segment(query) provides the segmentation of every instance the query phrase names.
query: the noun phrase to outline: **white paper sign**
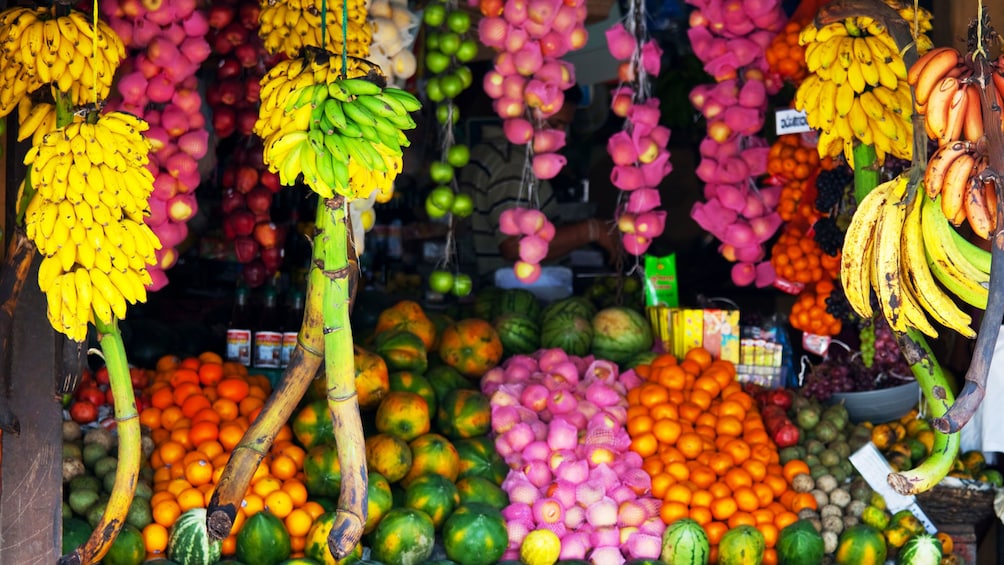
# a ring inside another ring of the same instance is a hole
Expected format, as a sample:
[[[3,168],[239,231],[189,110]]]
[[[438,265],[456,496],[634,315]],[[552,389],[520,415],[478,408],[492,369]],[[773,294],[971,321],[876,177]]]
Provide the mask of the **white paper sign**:
[[[812,130],[807,123],[806,112],[793,109],[784,109],[782,110],[777,110],[775,115],[776,121],[776,131],[777,135],[791,134],[808,132]]]
[[[937,533],[937,528],[918,505],[914,496],[904,496],[897,492],[888,484],[887,479],[892,470],[885,458],[873,443],[869,442],[850,456],[850,461],[874,491],[882,495],[890,512],[895,513],[904,509],[910,510],[920,521],[924,526],[927,532],[932,534]]]

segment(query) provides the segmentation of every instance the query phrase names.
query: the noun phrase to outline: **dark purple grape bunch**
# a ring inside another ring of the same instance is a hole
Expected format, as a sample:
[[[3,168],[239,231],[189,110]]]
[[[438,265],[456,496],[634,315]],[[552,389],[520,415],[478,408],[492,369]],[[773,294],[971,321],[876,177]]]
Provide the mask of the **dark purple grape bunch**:
[[[815,208],[821,212],[828,213],[844,200],[846,188],[853,182],[853,170],[844,164],[831,169],[820,171],[816,179],[817,196],[815,202]]]

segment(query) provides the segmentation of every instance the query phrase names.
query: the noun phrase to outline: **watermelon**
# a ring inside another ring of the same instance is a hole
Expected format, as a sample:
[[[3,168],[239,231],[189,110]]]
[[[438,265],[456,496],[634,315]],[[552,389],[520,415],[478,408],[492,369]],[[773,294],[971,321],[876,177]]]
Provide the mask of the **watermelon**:
[[[542,323],[555,316],[565,314],[571,314],[585,318],[590,319],[596,314],[596,308],[591,301],[584,297],[578,296],[574,296],[554,302],[545,307],[541,313],[541,319]]]
[[[817,565],[822,562],[824,553],[824,543],[822,537],[809,520],[801,519],[787,526],[780,531],[776,546],[779,565]]]
[[[625,363],[637,354],[652,348],[653,344],[653,336],[650,323],[640,312],[626,307],[615,306],[606,308],[598,312],[592,319],[593,337],[591,352],[597,357],[618,363]]]
[[[377,526],[371,535],[370,543],[373,559],[387,565],[416,565],[425,561],[431,556],[435,541],[435,529],[432,519],[422,511],[409,508],[393,508]]]
[[[140,565],[144,560],[146,556],[146,550],[141,531],[133,525],[125,524],[116,537],[102,562],[105,565]]]
[[[501,485],[509,470],[508,466],[495,449],[493,441],[487,436],[480,436],[457,440],[454,444],[459,456],[460,461],[458,479],[474,476],[485,478],[491,481],[497,485]]]
[[[683,518],[675,521],[664,530],[662,541],[662,550],[660,559],[668,565],[706,565],[710,558],[710,543],[706,533],[699,523],[689,518]]]
[[[495,286],[486,286],[478,291],[474,299],[472,306],[472,316],[487,320],[493,319],[497,310],[497,302],[504,292],[504,290]]]
[[[92,529],[90,525],[84,520],[77,518],[62,518],[62,554],[68,554],[86,542],[90,536]]]
[[[429,409],[430,414],[435,414],[437,405],[437,400],[435,391],[429,380],[422,374],[411,371],[400,371],[389,374],[389,388],[390,392],[413,392],[425,399]]]
[[[882,532],[866,524],[858,524],[844,530],[839,537],[837,549],[834,555],[834,561],[839,565],[879,565],[885,562],[887,554],[886,542]]]
[[[497,484],[491,480],[478,476],[467,476],[457,481],[456,486],[459,496],[460,504],[475,503],[482,503],[501,510],[510,503],[507,493]]]
[[[505,289],[495,302],[495,307],[492,317],[487,319],[491,320],[505,313],[513,312],[523,314],[535,321],[540,318],[541,311],[541,307],[537,298],[531,291],[521,288]]]
[[[405,507],[425,512],[432,519],[435,529],[439,528],[460,502],[460,497],[457,487],[453,482],[439,474],[427,474],[418,477],[409,483],[405,491]]]
[[[741,525],[730,529],[724,534],[719,542],[719,565],[761,565],[765,548],[765,539],[762,533],[753,526]]]
[[[541,333],[541,347],[546,349],[557,348],[564,350],[568,355],[585,356],[590,352],[592,346],[594,331],[590,320],[571,312],[563,312],[548,318],[543,322]]]
[[[321,496],[338,497],[340,493],[341,479],[341,469],[336,445],[332,443],[319,445],[312,448],[307,452],[303,467],[304,475],[304,483],[310,493],[315,496]]]
[[[489,397],[478,391],[466,389],[457,389],[446,394],[438,409],[436,422],[439,429],[443,434],[452,439],[461,439],[481,436],[488,433],[491,428],[491,410]]]
[[[903,546],[897,554],[897,565],[939,565],[943,556],[943,549],[941,541],[934,535],[924,533],[912,536]]]
[[[506,523],[500,511],[486,504],[470,503],[459,506],[443,525],[442,530],[443,544],[448,558],[462,565],[492,565],[500,560],[509,543]]]
[[[493,324],[503,345],[504,352],[506,356],[532,353],[540,348],[540,326],[534,319],[524,314],[516,312],[510,312],[502,314],[495,318]]]
[[[205,508],[192,508],[181,514],[172,527],[170,532],[167,550],[167,557],[181,565],[210,565],[219,560],[222,552],[221,541],[211,540],[206,526],[207,512]]]
[[[236,554],[237,558],[246,562],[264,565],[275,565],[289,557],[291,553],[290,537],[282,520],[267,510],[262,510],[248,518],[238,533],[236,539]]]

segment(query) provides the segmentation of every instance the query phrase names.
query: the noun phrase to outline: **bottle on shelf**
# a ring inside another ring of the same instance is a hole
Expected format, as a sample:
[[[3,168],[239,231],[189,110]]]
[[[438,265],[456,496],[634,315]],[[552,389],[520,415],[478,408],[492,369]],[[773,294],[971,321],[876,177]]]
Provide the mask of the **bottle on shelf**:
[[[249,302],[250,290],[242,284],[236,289],[234,305],[226,337],[226,360],[239,363],[250,367],[252,359],[252,335],[253,329],[251,321],[251,311]]]
[[[277,303],[277,291],[272,285],[264,290],[262,308],[258,323],[254,333],[253,347],[254,367],[265,369],[278,369],[280,365],[280,360],[282,341],[282,333],[281,320]]]
[[[280,368],[285,368],[289,363],[290,357],[297,344],[299,330],[302,324],[305,302],[305,296],[302,290],[295,288],[290,291],[289,306],[285,315],[285,322],[283,323],[282,342],[280,357]]]

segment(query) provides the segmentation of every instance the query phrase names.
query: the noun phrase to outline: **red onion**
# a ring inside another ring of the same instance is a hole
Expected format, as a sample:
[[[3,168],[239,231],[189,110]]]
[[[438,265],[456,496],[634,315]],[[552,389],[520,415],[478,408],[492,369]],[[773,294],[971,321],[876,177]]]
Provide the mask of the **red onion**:
[[[580,559],[585,559],[587,553],[591,548],[590,538],[589,533],[583,532],[571,532],[562,539],[561,548],[559,558],[563,560]]]
[[[533,441],[525,446],[522,451],[525,460],[535,460],[548,461],[551,450],[546,441]]]
[[[581,527],[585,522],[585,508],[574,503],[566,507],[565,522],[566,527],[570,530],[575,530]]]
[[[554,418],[549,424],[547,443],[550,448],[555,451],[562,450],[573,450],[578,443],[578,429],[563,418]]]
[[[618,522],[622,528],[626,526],[639,527],[649,516],[644,507],[632,497],[632,498],[621,502],[618,511]]]
[[[616,525],[616,504],[611,501],[609,502],[613,505],[612,509],[608,508],[599,509],[598,506],[587,509],[587,520],[594,529],[590,537],[591,542],[595,548],[610,546],[617,547],[620,543],[620,536],[619,529]],[[594,520],[594,508],[601,516]],[[601,505],[609,499],[605,499],[598,504]]]
[[[523,470],[531,484],[538,489],[543,489],[550,485],[553,477],[548,462],[544,459],[531,459],[524,465]]]
[[[555,475],[559,478],[574,484],[580,484],[586,481],[589,475],[589,464],[584,460],[578,460],[566,460],[560,463],[555,471]]]
[[[639,531],[629,535],[626,544],[628,555],[635,559],[658,559],[662,551],[662,538],[661,534],[657,535],[646,534]]]
[[[575,506],[576,483],[570,481],[562,478],[557,478],[545,489],[545,495],[558,500],[566,511]]]
[[[535,383],[525,387],[520,397],[520,401],[525,407],[535,411],[543,410],[547,406],[550,393],[547,387],[542,384]]]
[[[532,427],[528,424],[524,422],[518,422],[512,426],[509,430],[505,431],[503,434],[510,447],[516,451],[524,451],[535,439],[534,433]]]

